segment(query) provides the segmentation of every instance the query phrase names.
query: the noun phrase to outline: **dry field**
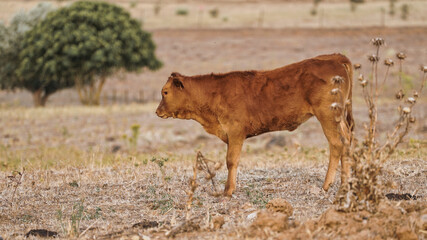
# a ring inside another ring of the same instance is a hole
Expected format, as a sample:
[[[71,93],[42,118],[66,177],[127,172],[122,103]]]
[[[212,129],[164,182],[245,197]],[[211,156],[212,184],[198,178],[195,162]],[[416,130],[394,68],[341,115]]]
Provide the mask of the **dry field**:
[[[58,233],[58,238],[107,239],[164,239],[166,234],[185,220],[187,195],[197,151],[201,151],[208,159],[224,163],[226,146],[216,138],[205,133],[201,126],[192,121],[159,119],[154,114],[160,89],[170,72],[178,71],[184,74],[196,74],[251,69],[270,69],[309,57],[332,52],[345,53],[353,61],[368,67],[366,55],[373,52],[369,40],[377,36],[385,37],[387,44],[383,50],[384,56],[393,57],[397,51],[405,51],[408,56],[405,69],[409,74],[407,84],[418,84],[419,63],[427,64],[427,31],[425,27],[403,27],[399,28],[304,29],[174,30],[154,30],[153,35],[158,47],[158,56],[166,64],[160,71],[116,76],[107,81],[106,92],[116,89],[127,89],[132,95],[143,89],[152,101],[144,104],[114,105],[95,107],[79,106],[75,92],[68,90],[54,95],[43,109],[32,109],[30,96],[24,92],[0,94],[0,236],[5,239],[23,239],[25,234],[34,229],[45,229]],[[393,182],[385,193],[407,193],[418,196],[416,200],[400,201],[385,201],[377,216],[363,214],[346,218],[330,210],[339,185],[339,179],[327,194],[321,190],[327,167],[328,149],[318,121],[311,119],[294,132],[280,132],[265,134],[248,140],[244,146],[238,174],[238,189],[231,200],[212,196],[213,186],[200,171],[197,179],[199,186],[195,191],[191,214],[197,223],[187,227],[188,232],[176,234],[176,239],[289,239],[298,236],[302,239],[347,239],[348,234],[363,239],[373,239],[389,229],[391,238],[409,239],[406,229],[414,230],[420,239],[426,239],[427,159],[427,99],[424,95],[415,109],[417,120],[405,142],[384,166],[382,177],[384,183]],[[289,226],[266,225],[271,219],[261,222],[259,211],[264,209],[269,201],[276,198],[283,198],[293,206],[293,213],[289,219]],[[379,132],[390,130],[397,119],[396,105],[392,99],[396,85],[396,75],[392,75],[380,104]],[[363,105],[359,86],[355,84],[354,99],[354,114],[356,122],[356,135],[362,136],[363,123],[367,121],[367,112]],[[218,190],[222,189],[227,171],[223,165],[214,178]],[[339,224],[349,231],[336,228]]]
[[[168,120],[158,120],[153,113],[155,104],[92,108],[84,107],[49,107],[45,109],[1,109],[0,190],[0,233],[3,238],[19,239],[31,229],[46,229],[57,232],[61,238],[75,237],[80,234],[82,238],[105,238],[142,235],[157,239],[164,238],[166,232],[183,221],[186,214],[185,210],[189,180],[193,173],[192,167],[195,161],[195,151],[200,150],[210,159],[223,162],[225,155],[225,146],[213,137],[206,135],[200,126],[190,121]],[[291,220],[302,222],[318,217],[331,206],[339,184],[338,181],[326,195],[321,188],[327,168],[327,153],[326,142],[316,121],[309,121],[295,132],[266,134],[248,141],[245,145],[238,176],[238,190],[230,201],[210,195],[213,186],[200,173],[198,177],[199,187],[195,190],[192,212],[193,216],[201,216],[202,229],[177,235],[177,239],[240,239],[245,236],[253,220],[253,213],[264,208],[268,201],[275,198],[284,198],[295,208]],[[396,187],[387,191],[394,193],[409,193],[418,197],[412,204],[425,202],[427,193],[426,164],[427,144],[425,140],[425,124],[423,129],[416,129],[407,140],[408,144],[401,148],[384,167],[383,182],[394,181]],[[223,187],[226,177],[226,168],[222,167],[215,178],[218,190]],[[217,216],[223,216],[225,223],[221,229],[213,230],[207,227]],[[131,129],[133,124],[141,124],[136,139],[133,143]],[[21,178],[14,170],[23,173]],[[255,235],[260,239],[264,235]]]
[[[231,0],[211,1],[153,0],[105,0],[121,6],[131,12],[132,16],[142,21],[145,28],[152,30],[157,29],[177,29],[211,28],[220,29],[229,28],[233,29],[240,28],[256,28],[260,27],[269,28],[317,28],[321,27],[332,28],[386,26],[390,27],[405,26],[426,26],[427,17],[425,13],[427,6],[427,2],[423,0],[400,0],[395,3],[395,15],[389,15],[389,1],[385,0],[376,1],[366,0],[364,4],[359,4],[353,13],[348,0],[322,1],[318,8],[318,14],[314,16],[310,14],[313,4],[313,0],[307,1],[290,0],[284,1],[259,1]],[[40,0],[1,0],[0,5],[0,20],[7,21],[18,11],[32,9]],[[56,7],[65,6],[77,0],[61,0],[59,1],[49,1]],[[406,20],[401,20],[401,7],[405,4],[409,5],[409,13]],[[215,17],[211,16],[212,9],[218,13]],[[187,13],[183,16],[176,13],[181,11]],[[383,8],[385,15],[381,14]]]

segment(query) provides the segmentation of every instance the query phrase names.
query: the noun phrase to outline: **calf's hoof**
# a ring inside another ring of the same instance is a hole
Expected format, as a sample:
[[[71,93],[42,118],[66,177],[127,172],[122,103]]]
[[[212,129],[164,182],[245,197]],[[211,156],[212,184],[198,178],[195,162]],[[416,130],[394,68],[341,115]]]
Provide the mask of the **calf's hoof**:
[[[234,189],[228,188],[227,187],[224,191],[223,195],[226,197],[230,197],[231,198],[234,191]]]
[[[325,192],[327,192],[329,188],[332,183],[327,183],[325,182],[322,188]]]

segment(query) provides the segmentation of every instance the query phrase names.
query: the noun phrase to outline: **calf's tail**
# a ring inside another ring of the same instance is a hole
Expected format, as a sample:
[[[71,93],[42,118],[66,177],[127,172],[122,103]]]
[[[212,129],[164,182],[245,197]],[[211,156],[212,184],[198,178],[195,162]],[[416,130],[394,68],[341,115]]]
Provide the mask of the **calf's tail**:
[[[346,122],[351,132],[353,132],[354,128],[354,121],[352,111],[352,96],[353,76],[353,71],[352,67],[351,62],[349,62],[343,64],[347,73],[347,77],[348,81],[349,89],[347,96],[344,101],[345,101],[344,105],[345,107],[344,109],[346,118]]]

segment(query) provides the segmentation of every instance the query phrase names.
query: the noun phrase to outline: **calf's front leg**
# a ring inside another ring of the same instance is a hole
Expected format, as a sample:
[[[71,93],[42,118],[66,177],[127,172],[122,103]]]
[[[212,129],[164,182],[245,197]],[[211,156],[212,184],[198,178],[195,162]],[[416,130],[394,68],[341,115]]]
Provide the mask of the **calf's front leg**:
[[[226,160],[228,172],[228,176],[224,191],[224,196],[226,196],[231,197],[236,188],[236,183],[237,169],[239,161],[244,138],[239,136],[228,136],[227,155]]]

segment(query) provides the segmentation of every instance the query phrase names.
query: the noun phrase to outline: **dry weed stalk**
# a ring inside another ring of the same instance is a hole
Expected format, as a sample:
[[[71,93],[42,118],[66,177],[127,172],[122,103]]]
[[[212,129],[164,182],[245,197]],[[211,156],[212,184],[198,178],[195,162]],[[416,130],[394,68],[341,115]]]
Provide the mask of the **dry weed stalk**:
[[[198,186],[197,181],[197,171],[198,169],[197,164],[197,160],[195,166],[193,166],[193,176],[190,180],[190,190],[187,191],[188,198],[186,204],[186,221],[188,221],[189,220],[191,215],[191,211],[194,193]]]
[[[12,208],[14,203],[14,198],[16,194],[17,188],[22,184],[22,180],[24,173],[25,169],[23,169],[22,173],[18,171],[13,171],[11,176],[6,177],[8,178],[7,188],[8,187],[12,187],[13,189],[13,191],[10,202]]]
[[[332,79],[335,88],[330,92],[336,98],[336,102],[331,105],[331,109],[336,112],[336,120],[340,122],[342,137],[344,144],[343,156],[346,161],[350,161],[352,173],[348,183],[344,184],[337,195],[336,203],[338,203],[340,210],[349,211],[367,210],[374,213],[381,197],[383,185],[380,183],[379,176],[382,170],[382,165],[390,156],[408,133],[411,124],[415,122],[415,117],[412,116],[412,110],[422,90],[426,79],[427,67],[421,67],[422,74],[421,79],[421,85],[418,91],[413,90],[413,97],[404,98],[405,94],[401,79],[403,62],[406,57],[405,53],[398,53],[396,56],[399,62],[399,82],[400,88],[395,97],[401,102],[398,108],[399,118],[391,134],[387,134],[387,138],[384,143],[380,142],[377,132],[378,116],[377,106],[378,101],[378,97],[389,76],[389,69],[394,65],[393,60],[387,59],[383,62],[387,69],[383,80],[379,82],[378,75],[379,51],[381,46],[386,42],[381,38],[374,38],[371,43],[376,47],[376,54],[368,56],[371,63],[371,77],[367,78],[360,74],[361,64],[355,64],[354,68],[359,75],[358,79],[363,91],[363,97],[368,108],[369,118],[369,125],[365,125],[366,136],[361,144],[355,139],[350,126],[343,127],[345,124],[345,108],[339,104],[343,100],[340,88],[341,77],[337,76]]]
[[[197,180],[197,176],[198,170],[202,171],[206,174],[205,179],[211,181],[213,188],[213,192],[209,192],[210,195],[217,196],[222,195],[217,190],[215,181],[214,177],[216,176],[216,171],[222,167],[222,163],[205,158],[200,151],[197,154],[195,164],[193,167],[193,176],[189,182],[190,188],[187,192],[188,197],[187,201],[186,210],[186,220],[190,220],[191,213],[190,215],[192,204],[194,193],[198,186]],[[209,164],[213,165],[210,168]]]
[[[192,205],[194,194],[199,185],[197,182],[198,171],[202,171],[206,174],[205,178],[211,181],[213,188],[213,193],[210,193],[211,195],[218,196],[220,195],[216,189],[216,185],[214,177],[216,176],[216,171],[222,167],[221,163],[210,160],[204,157],[201,152],[197,152],[196,160],[193,169],[193,176],[189,180],[189,190],[185,192],[187,193],[186,210],[186,214],[185,221],[178,225],[174,227],[169,231],[166,234],[167,237],[173,237],[177,234],[183,232],[188,232],[200,229],[201,227],[201,223],[205,218],[206,222],[205,226],[210,227],[210,216],[209,209],[207,209],[206,216],[204,219],[203,214],[192,217],[191,215]],[[209,164],[214,165],[209,167]]]

